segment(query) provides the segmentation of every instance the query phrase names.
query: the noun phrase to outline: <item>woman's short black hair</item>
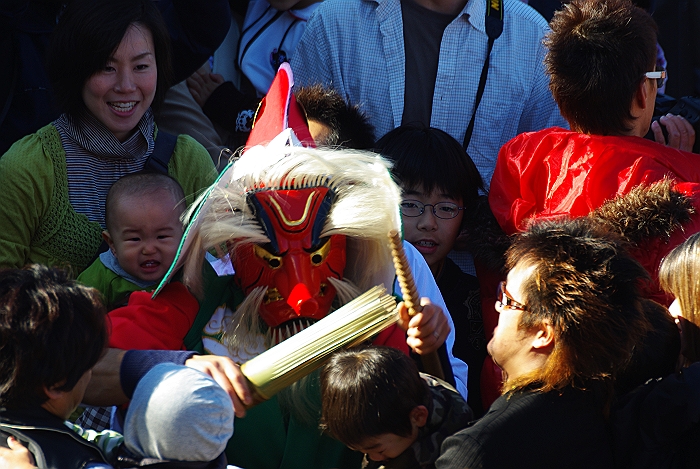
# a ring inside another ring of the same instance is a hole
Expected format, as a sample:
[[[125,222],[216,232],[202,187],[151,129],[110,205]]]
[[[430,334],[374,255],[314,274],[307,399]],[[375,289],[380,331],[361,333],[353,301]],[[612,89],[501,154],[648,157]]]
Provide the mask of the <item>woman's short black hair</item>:
[[[81,285],[70,279],[64,271],[39,265],[31,265],[21,269],[11,269],[0,271],[0,407],[11,409],[22,409],[40,405],[48,399],[44,389],[71,391],[83,375],[95,365],[103,353],[107,344],[108,336],[106,313],[97,290]]]
[[[460,143],[447,133],[439,129],[425,126],[421,124],[407,124],[396,128],[384,135],[376,144],[376,150],[393,162],[392,174],[402,188],[407,191],[422,185],[424,192],[441,191],[453,198],[461,198],[464,206],[470,207],[475,206],[480,191],[484,192],[483,180],[477,168]]]
[[[163,101],[164,95],[171,83],[172,75],[171,50],[169,34],[160,12],[152,0],[72,0],[61,17],[52,36],[48,50],[47,69],[54,88],[54,94],[62,111],[75,115],[80,114],[85,108],[82,96],[83,88],[90,77],[105,67],[109,59],[118,47],[130,25],[137,24],[146,27],[151,33],[154,45],[157,70],[157,88],[152,106],[155,110]]]

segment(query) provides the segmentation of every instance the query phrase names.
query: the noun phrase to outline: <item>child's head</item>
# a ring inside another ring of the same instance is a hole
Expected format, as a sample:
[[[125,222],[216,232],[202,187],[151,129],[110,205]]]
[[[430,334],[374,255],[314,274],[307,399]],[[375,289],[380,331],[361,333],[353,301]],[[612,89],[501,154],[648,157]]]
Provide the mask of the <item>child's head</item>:
[[[321,426],[326,433],[351,448],[366,453],[370,459],[377,461],[396,458],[416,441],[419,428],[425,425],[428,417],[427,402],[429,398],[428,388],[412,359],[396,349],[388,347],[369,347],[365,348],[339,351],[332,356],[321,372],[322,415]]]
[[[484,190],[482,179],[476,167],[459,142],[442,130],[416,125],[403,125],[387,133],[377,143],[377,151],[394,162],[392,173],[404,192],[401,208],[404,237],[421,252],[434,274],[438,273],[447,255],[452,249],[457,237],[476,205],[480,190]]]
[[[295,91],[296,100],[304,109],[311,134],[318,146],[337,147],[368,150],[374,146],[375,141],[374,128],[367,117],[358,105],[353,105],[348,102],[334,89],[320,84],[305,87],[302,87]]]
[[[233,433],[234,417],[233,405],[229,396],[212,378],[197,370],[183,366],[170,363],[163,363],[154,367],[139,381],[128,409],[124,425],[125,445],[135,456],[180,461],[212,461],[221,455]]]
[[[183,234],[183,226],[180,219],[185,207],[185,199],[183,191],[179,183],[168,175],[157,173],[144,172],[127,175],[121,178],[111,187],[106,200],[105,217],[106,227],[103,236],[120,265],[127,273],[143,281],[157,282],[164,277],[174,258]]]
[[[70,279],[64,271],[33,264],[22,269],[9,269],[0,271],[0,407],[11,409],[25,409],[40,406],[62,419],[66,419],[75,410],[82,399],[91,375],[91,370],[101,356],[107,344],[106,314],[96,290],[81,285]]]

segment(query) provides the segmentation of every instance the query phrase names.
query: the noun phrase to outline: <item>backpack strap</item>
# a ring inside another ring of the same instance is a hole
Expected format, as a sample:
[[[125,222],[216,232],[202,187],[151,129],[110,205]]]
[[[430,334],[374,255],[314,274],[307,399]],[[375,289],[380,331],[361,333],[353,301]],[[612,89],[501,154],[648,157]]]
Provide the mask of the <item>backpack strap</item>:
[[[19,67],[15,41],[11,38],[0,40],[0,63],[3,63],[6,71],[0,78],[0,93],[7,91],[0,112],[0,126],[3,123],[10,109],[14,96],[15,88],[17,84],[19,73]]]
[[[177,142],[177,136],[163,131],[159,130],[155,140],[154,149],[144,165],[144,170],[148,171],[152,171],[168,175],[168,165]]]
[[[486,0],[486,10],[485,27],[488,39],[487,55],[481,72],[480,79],[475,99],[473,113],[465,134],[463,146],[466,152],[471,139],[475,122],[475,116],[482,97],[484,92],[490,60],[490,56],[495,40],[502,34],[503,28],[503,0]]]

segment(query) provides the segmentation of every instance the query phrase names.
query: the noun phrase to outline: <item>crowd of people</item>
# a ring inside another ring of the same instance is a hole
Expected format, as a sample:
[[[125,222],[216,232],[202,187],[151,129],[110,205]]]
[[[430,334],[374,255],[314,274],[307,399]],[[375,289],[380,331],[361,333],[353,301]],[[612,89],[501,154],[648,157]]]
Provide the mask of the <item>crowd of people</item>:
[[[667,80],[655,18],[631,0],[573,0],[562,2],[546,20],[523,0],[251,0],[247,2],[176,0],[19,0],[0,7],[0,57],[9,65],[0,74],[0,237],[0,469],[159,467],[220,469],[353,468],[691,468],[700,458],[700,173],[693,124],[671,113],[653,121],[656,100]],[[240,366],[311,327],[378,284],[396,297],[396,313],[390,326],[358,346],[328,354],[323,365],[274,395],[263,395]],[[402,240],[390,246],[388,234],[399,232]]]

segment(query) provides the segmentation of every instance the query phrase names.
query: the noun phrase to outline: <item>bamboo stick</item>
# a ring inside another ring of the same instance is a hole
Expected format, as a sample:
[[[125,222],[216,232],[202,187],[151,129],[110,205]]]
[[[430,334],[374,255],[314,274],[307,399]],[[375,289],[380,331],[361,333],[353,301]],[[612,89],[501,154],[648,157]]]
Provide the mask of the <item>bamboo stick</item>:
[[[266,351],[242,365],[241,370],[250,383],[254,398],[254,405],[263,400],[269,399],[278,392],[321,366],[330,355],[341,348],[354,346],[368,339],[398,321],[395,298],[387,294],[384,286],[376,286],[366,292],[316,323]]]

